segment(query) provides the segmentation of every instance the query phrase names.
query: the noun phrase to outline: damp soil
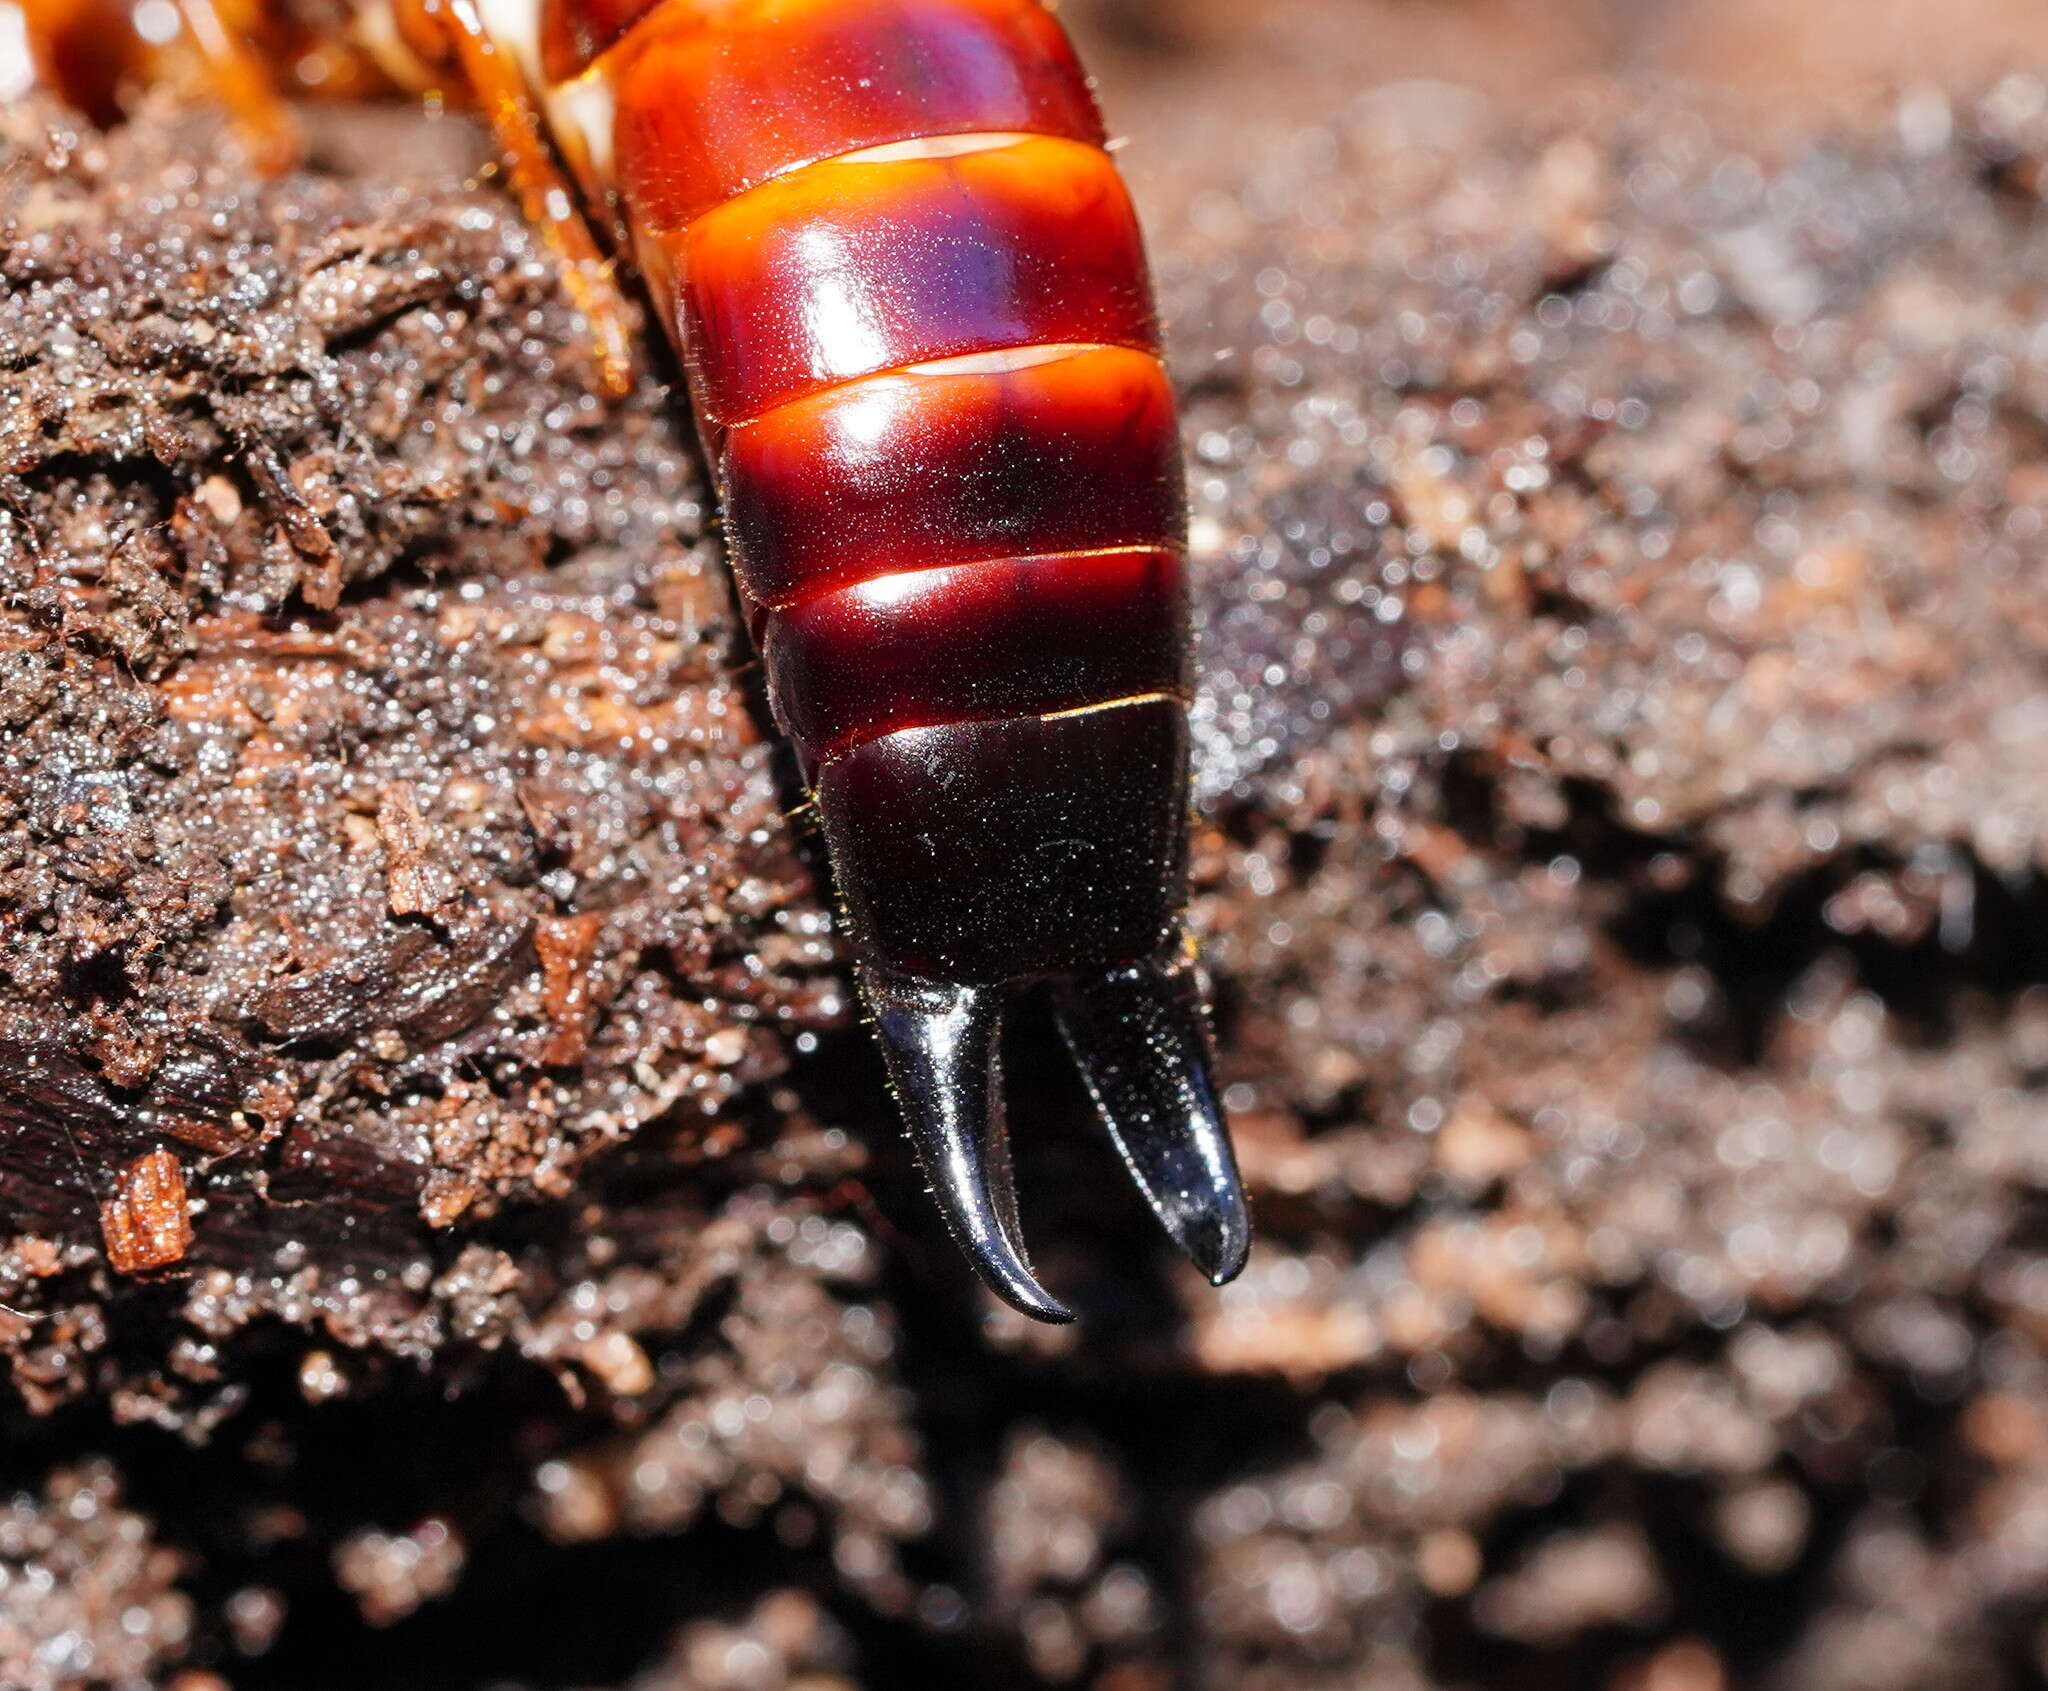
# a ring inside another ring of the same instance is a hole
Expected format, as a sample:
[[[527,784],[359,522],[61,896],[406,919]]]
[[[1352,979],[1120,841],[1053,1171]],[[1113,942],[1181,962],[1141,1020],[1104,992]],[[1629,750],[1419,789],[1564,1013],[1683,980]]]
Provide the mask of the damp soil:
[[[1038,1017],[1022,1017],[1010,1053],[1027,1231],[1076,1328],[1035,1329],[977,1293],[924,1199],[852,1007],[815,839],[762,709],[669,367],[609,401],[547,256],[439,123],[339,119],[313,170],[257,182],[209,115],[159,101],[107,136],[31,99],[0,119],[0,1683],[142,1691],[803,1691],[960,1684],[1137,1691],[1425,1691],[1544,1684],[1622,1691],[1985,1691],[2048,1679],[2048,433],[2048,84],[2019,75],[1798,124],[1731,95],[1608,82],[1532,106],[1426,84],[1372,90],[1232,159],[1139,162],[1185,412],[1203,656],[1194,916],[1217,981],[1224,1082],[1260,1229],[1248,1274],[1218,1295],[1152,1238]]]

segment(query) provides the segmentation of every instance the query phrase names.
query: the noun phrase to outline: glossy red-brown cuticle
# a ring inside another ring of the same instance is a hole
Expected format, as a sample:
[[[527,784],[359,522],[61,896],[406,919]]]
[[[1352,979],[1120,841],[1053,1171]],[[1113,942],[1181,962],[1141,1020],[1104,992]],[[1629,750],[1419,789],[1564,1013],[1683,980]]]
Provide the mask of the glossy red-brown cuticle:
[[[1082,703],[1184,690],[1188,682],[1181,564],[1171,552],[1143,551],[992,561],[892,575],[807,599],[770,619],[763,653],[783,727],[814,763],[840,754],[866,739],[907,728],[980,718],[1048,714]]]
[[[1100,142],[1103,133],[1087,80],[1056,22],[1033,0],[777,0],[703,9],[680,0],[649,21],[620,74],[616,137],[621,189],[643,227],[673,232],[733,196],[801,166],[855,150],[909,139],[977,132],[1021,132]],[[562,6],[620,7],[634,0],[554,0]]]
[[[842,381],[956,355],[1068,341],[1156,348],[1157,332],[1135,212],[1111,160],[1097,148],[1065,140],[1036,138],[951,158],[826,163],[754,189],[701,218],[676,240],[680,331],[701,405],[717,423],[739,422]]]
[[[886,572],[998,557],[1138,546],[1178,549],[1185,528],[1182,480],[1171,390],[1156,356],[1123,348],[1090,348],[1016,370],[889,374],[785,405],[724,435],[720,468],[729,541],[736,570],[751,596],[771,606]]]

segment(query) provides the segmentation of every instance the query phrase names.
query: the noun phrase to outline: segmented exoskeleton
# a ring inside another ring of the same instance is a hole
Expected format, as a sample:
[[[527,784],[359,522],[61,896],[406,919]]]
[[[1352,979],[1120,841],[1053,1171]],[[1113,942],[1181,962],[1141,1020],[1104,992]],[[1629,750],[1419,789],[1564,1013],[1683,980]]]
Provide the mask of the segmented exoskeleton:
[[[1048,982],[1066,1040],[1131,1171],[1169,1232],[1217,1283],[1237,1273],[1249,1243],[1243,1200],[1210,1076],[1205,1007],[1184,928],[1190,653],[1177,435],[1137,220],[1109,152],[1089,85],[1060,26],[1033,0],[349,0],[345,33],[357,52],[403,86],[464,88],[492,119],[530,211],[556,235],[614,380],[625,371],[602,260],[555,164],[566,164],[585,207],[627,243],[681,355],[776,715],[796,746],[827,838],[862,983],[910,1130],[951,1224],[991,1287],[1032,1316],[1068,1316],[1031,1274],[1016,1226],[997,1052],[1005,994],[1022,982]],[[103,110],[144,51],[106,23],[135,0],[26,0],[33,33],[52,77]],[[210,0],[178,0],[186,40],[270,152],[289,121],[252,73],[265,32],[307,35],[269,0],[250,19],[223,19]]]

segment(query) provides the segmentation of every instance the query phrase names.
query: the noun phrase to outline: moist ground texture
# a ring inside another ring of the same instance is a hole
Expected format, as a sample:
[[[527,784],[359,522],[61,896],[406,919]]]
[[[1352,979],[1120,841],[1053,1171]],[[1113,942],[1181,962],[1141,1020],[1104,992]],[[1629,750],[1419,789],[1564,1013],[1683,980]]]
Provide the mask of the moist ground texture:
[[[925,1199],[855,1013],[803,795],[764,715],[669,364],[612,402],[545,253],[501,194],[444,166],[446,123],[257,182],[211,117],[158,102],[106,137],[34,99],[0,117],[0,1684],[130,1691],[807,1691],[936,1685],[1153,1691],[1415,1691],[1579,1684],[1607,1691],[1990,1691],[2048,1679],[2048,317],[2048,86],[2015,75],[1963,103],[1924,94],[1816,133],[1668,89],[1592,91],[1531,117],[1437,85],[1379,90],[1210,176],[1141,173],[1185,411],[1202,654],[1194,919],[1217,982],[1223,1077],[1260,1229],[1250,1270],[1219,1295],[1155,1242],[1039,1017],[1016,1027],[1010,1077],[1028,1233],[1076,1328],[1034,1328],[978,1294]]]

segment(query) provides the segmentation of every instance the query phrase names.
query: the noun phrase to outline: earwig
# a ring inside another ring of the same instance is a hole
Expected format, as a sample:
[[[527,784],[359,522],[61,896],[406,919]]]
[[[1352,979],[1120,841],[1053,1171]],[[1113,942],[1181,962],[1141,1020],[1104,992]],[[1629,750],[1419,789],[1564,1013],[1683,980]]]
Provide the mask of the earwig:
[[[824,828],[861,985],[910,1134],[952,1229],[990,1288],[1030,1316],[1071,1318],[1032,1273],[1018,1227],[1002,1098],[999,1041],[1006,999],[1025,984],[1047,986],[1062,1035],[1131,1174],[1170,1235],[1216,1284],[1240,1271],[1249,1224],[1212,1072],[1205,996],[1185,925],[1191,649],[1177,427],[1137,220],[1074,49],[1035,0],[364,0],[349,7],[351,45],[403,86],[465,88],[494,126],[528,210],[561,246],[611,379],[624,369],[604,261],[582,218],[593,215],[628,246],[683,364],[774,713],[794,745]],[[83,55],[64,18],[93,17],[126,0],[27,0],[48,73],[100,108],[124,67],[102,37]],[[211,0],[182,0],[192,48],[251,130],[274,141],[279,114],[244,86]]]

